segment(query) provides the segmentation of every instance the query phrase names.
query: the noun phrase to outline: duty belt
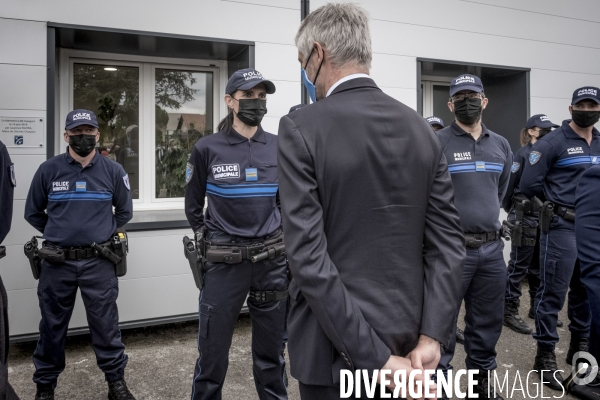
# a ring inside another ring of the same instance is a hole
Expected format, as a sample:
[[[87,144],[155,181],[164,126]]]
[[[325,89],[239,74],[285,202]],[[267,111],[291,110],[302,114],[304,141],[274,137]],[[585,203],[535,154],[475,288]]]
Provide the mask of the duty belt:
[[[567,221],[575,221],[575,211],[574,209],[558,205],[554,205],[554,213],[562,217]]]
[[[480,233],[465,233],[464,235],[467,248],[468,247],[474,248],[478,248],[485,243],[494,241],[500,238],[500,235],[498,231],[492,231],[494,232]]]
[[[269,302],[283,300],[288,297],[288,291],[287,290],[283,291],[249,291],[249,298],[250,298],[257,302]]]
[[[270,246],[280,243],[283,243],[283,236],[282,234],[277,237],[261,243],[256,243],[245,245],[235,246],[232,244],[214,244],[204,240],[205,250],[205,257],[208,262],[219,263],[236,264],[242,262],[242,260],[250,260],[264,251]],[[274,257],[276,253],[273,251],[273,257],[269,257],[270,259]]]
[[[98,255],[97,251],[91,247],[80,247],[62,248],[59,246],[49,245],[44,242],[42,247],[47,247],[52,248],[64,251],[65,259],[70,260],[76,260],[87,259],[92,258]],[[102,246],[110,245],[110,241],[99,244]]]

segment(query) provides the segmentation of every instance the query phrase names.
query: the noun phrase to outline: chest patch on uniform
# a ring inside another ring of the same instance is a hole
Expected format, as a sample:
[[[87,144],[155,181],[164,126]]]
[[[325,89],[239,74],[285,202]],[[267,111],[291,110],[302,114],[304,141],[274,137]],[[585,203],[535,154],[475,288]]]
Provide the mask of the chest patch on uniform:
[[[11,179],[11,184],[12,182],[13,187],[16,187],[16,177],[14,168],[14,164],[11,164],[9,167],[9,175]]]
[[[193,175],[194,170],[194,166],[190,163],[188,162],[186,166],[186,172],[185,176],[186,184],[189,183]]]
[[[76,182],[76,191],[79,192],[85,192],[86,190],[86,182]]]
[[[125,185],[128,190],[130,190],[130,184],[128,175],[127,173],[124,177],[123,175],[123,180]]]
[[[516,173],[519,169],[520,167],[520,163],[518,162],[513,162],[512,166],[511,167],[511,171],[512,173]]]
[[[477,168],[475,169],[477,172],[481,172],[486,171],[486,167],[485,162],[481,161],[477,161],[475,167]]]
[[[532,151],[529,156],[529,159],[530,165],[533,165],[537,163],[541,157],[541,153],[536,151]]]
[[[213,178],[216,180],[231,179],[240,178],[240,171],[239,164],[224,164],[212,166]]]
[[[258,180],[258,176],[257,169],[255,168],[247,168],[245,169],[246,181],[256,181]]]
[[[62,191],[68,191],[69,189],[69,181],[54,181],[56,182],[52,182],[52,190],[53,192]]]
[[[570,155],[575,154],[584,154],[583,148],[581,147],[572,147],[567,149],[567,153]]]
[[[462,161],[471,160],[471,152],[457,152],[459,153],[454,153],[454,160],[457,161]]]

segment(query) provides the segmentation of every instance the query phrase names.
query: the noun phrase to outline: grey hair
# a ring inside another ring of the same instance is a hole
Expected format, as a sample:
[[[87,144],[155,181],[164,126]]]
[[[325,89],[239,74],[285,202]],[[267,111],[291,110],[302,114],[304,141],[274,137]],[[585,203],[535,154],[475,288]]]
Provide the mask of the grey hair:
[[[355,4],[349,3],[329,3],[312,12],[304,19],[295,37],[295,44],[306,60],[312,50],[314,41],[320,44],[330,53],[330,62],[337,67],[342,67],[353,64],[370,69],[372,58],[371,39],[369,27],[369,15],[364,9]]]

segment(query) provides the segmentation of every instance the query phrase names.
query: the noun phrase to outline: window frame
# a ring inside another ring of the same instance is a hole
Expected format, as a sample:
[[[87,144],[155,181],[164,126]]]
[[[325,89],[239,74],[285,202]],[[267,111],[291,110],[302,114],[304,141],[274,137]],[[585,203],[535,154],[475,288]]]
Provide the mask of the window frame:
[[[204,60],[140,56],[111,53],[104,53],[66,49],[60,49],[59,80],[59,94],[60,98],[55,127],[59,134],[55,135],[55,156],[65,152],[66,146],[62,140],[64,129],[64,116],[73,109],[74,64],[94,64],[108,66],[112,65],[139,68],[139,121],[138,125],[141,132],[149,132],[149,135],[140,135],[140,150],[139,154],[140,176],[140,199],[133,199],[134,211],[173,210],[182,210],[184,206],[184,198],[156,198],[156,181],[155,128],[155,72],[156,68],[198,72],[213,72],[213,127],[217,126],[218,122],[225,117],[226,110],[222,100],[227,82],[227,62],[218,60]]]

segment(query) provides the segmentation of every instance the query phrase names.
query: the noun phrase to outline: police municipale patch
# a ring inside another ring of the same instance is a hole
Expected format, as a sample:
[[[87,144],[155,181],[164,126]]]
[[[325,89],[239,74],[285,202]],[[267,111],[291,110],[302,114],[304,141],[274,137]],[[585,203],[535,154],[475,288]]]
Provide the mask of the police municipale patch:
[[[130,190],[130,184],[128,175],[124,175],[126,176],[123,176],[123,180],[125,185],[128,190]]]
[[[519,169],[520,167],[520,163],[518,162],[513,162],[512,166],[511,167],[511,171],[512,173],[516,173]]]
[[[186,185],[190,181],[193,175],[194,170],[194,166],[190,163],[188,162],[186,166],[186,175],[185,173]]]
[[[532,151],[529,156],[529,159],[530,165],[533,165],[537,163],[541,157],[541,153],[536,151]]]
[[[14,164],[11,164],[9,168],[10,170],[10,174],[11,182],[14,188],[15,186],[16,188],[16,177],[14,168]]]

